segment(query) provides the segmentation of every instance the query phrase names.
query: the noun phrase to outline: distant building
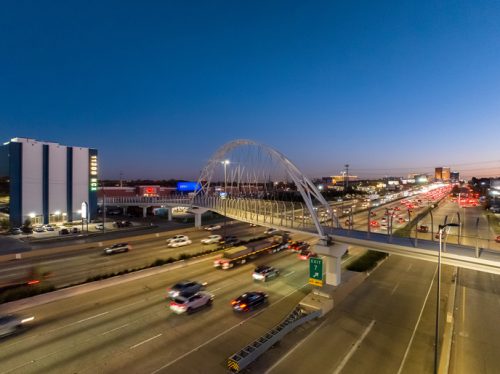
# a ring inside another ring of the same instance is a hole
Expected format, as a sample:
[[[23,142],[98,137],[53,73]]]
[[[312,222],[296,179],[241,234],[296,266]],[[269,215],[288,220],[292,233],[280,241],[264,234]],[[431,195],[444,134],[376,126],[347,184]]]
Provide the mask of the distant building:
[[[456,183],[459,182],[459,172],[458,172],[455,171],[450,173],[450,179],[452,183]]]
[[[78,220],[82,219],[82,203],[86,204],[89,218],[94,219],[97,213],[97,199],[98,153],[96,149],[80,147],[63,146],[57,143],[47,142],[24,138],[14,138],[0,146],[0,176],[9,178],[9,219],[12,226],[21,226],[25,220],[29,218],[33,224],[37,224]]]
[[[435,170],[435,180],[440,181],[450,181],[450,168],[448,167],[436,167]]]

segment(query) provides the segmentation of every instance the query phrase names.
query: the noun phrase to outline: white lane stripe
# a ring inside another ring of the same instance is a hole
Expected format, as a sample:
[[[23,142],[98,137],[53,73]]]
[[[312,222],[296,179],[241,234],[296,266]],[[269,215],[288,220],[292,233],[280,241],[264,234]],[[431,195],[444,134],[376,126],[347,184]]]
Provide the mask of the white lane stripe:
[[[63,329],[69,327],[73,326],[86,321],[108,314],[110,312],[105,312],[89,317],[86,318],[63,326],[58,327],[54,329],[47,331],[47,333],[49,333]]]
[[[408,269],[407,267],[407,272],[410,271],[411,267],[412,269],[413,264],[409,264]]]
[[[414,338],[421,319],[429,296],[432,288],[437,271],[437,268],[436,268],[426,296],[423,304],[416,324],[409,342],[397,374],[401,374],[411,346]]]
[[[287,277],[296,272],[294,271],[292,271],[284,275],[284,277]]]
[[[400,283],[398,282],[395,286],[391,292],[391,297],[393,295],[396,290],[399,286]]]
[[[356,350],[357,350],[362,342],[371,330],[375,324],[375,320],[372,320],[370,324],[365,330],[361,336],[352,347],[348,353],[344,358],[340,364],[333,373],[334,374],[339,374],[343,369]]]
[[[129,349],[134,349],[144,344],[161,336],[162,336],[162,333],[159,334],[155,336],[145,340],[141,342],[130,347]]]
[[[132,323],[128,323],[123,325],[122,325],[118,327],[112,329],[102,333],[99,335],[103,336],[110,333],[118,330],[130,325]]]
[[[266,310],[268,308],[264,308],[257,313],[249,317],[227,329],[203,343],[189,351],[180,356],[172,361],[153,371],[151,374],[155,374],[181,360],[187,356],[205,346],[231,331],[237,327],[242,325],[251,319],[256,317]],[[299,288],[290,292],[282,297],[272,305],[276,305],[277,304],[289,296],[305,287],[308,283]]]
[[[275,363],[263,374],[268,374],[275,368],[279,365],[291,354],[297,349],[308,339],[318,331],[327,321],[328,320],[325,320],[310,333],[305,337]]]

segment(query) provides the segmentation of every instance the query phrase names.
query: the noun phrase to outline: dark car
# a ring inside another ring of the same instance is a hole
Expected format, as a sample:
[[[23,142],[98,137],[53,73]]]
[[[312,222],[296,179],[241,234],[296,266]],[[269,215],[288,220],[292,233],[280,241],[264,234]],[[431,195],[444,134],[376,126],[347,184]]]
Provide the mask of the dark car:
[[[417,229],[418,232],[424,233],[428,233],[429,231],[429,227],[425,225],[420,225]]]
[[[265,282],[270,279],[275,278],[279,275],[279,270],[273,267],[265,265],[259,265],[254,271],[253,276],[252,274],[253,279],[259,281],[263,281]]]
[[[194,295],[206,287],[206,283],[201,283],[194,281],[183,281],[174,285],[168,289],[168,296],[173,299],[181,294],[185,296]]]
[[[30,317],[22,319],[18,316],[14,315],[7,315],[1,316],[0,314],[0,337],[9,335],[14,334],[19,331],[29,322],[33,321],[35,317]]]
[[[299,257],[302,260],[307,260],[310,258],[314,258],[319,256],[315,253],[309,250],[306,249],[301,251],[300,250]]]
[[[259,307],[267,303],[268,295],[263,292],[257,291],[252,292],[247,292],[235,299],[231,301],[231,304],[234,312],[245,312]]]
[[[228,246],[234,245],[239,243],[239,239],[235,236],[224,236],[220,241],[220,243],[225,245]]]
[[[21,229],[22,232],[26,234],[32,234],[33,232],[33,228],[30,226],[22,226]]]
[[[59,235],[66,235],[70,234],[70,233],[69,229],[65,228],[63,228],[59,231]]]
[[[498,243],[500,243],[500,235],[496,237],[495,241]]]
[[[309,248],[309,244],[307,242],[301,241],[294,241],[288,245],[288,248],[292,250],[293,251],[299,252],[304,249],[308,249]]]

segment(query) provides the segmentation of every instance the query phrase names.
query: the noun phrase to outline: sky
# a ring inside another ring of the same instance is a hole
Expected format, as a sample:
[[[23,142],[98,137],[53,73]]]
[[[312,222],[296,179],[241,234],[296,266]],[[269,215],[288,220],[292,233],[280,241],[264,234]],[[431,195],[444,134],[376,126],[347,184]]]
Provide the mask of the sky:
[[[19,0],[2,4],[0,23],[0,141],[23,137],[99,149],[102,178],[170,178],[197,179],[201,169],[220,146],[234,139],[252,139],[281,151],[309,177],[337,175],[347,162],[351,174],[368,177],[432,171],[434,166],[449,166],[465,175],[500,175],[500,3],[496,1],[375,1],[369,0],[317,1],[55,1],[47,2]]]

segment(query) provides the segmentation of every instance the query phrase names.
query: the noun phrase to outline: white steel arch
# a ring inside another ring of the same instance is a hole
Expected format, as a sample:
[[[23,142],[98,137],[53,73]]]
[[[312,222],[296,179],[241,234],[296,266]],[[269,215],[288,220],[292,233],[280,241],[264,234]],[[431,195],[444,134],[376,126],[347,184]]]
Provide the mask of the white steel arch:
[[[226,155],[234,149],[243,146],[254,146],[259,148],[281,164],[288,175],[292,179],[301,195],[305,203],[320,237],[326,238],[324,231],[313,205],[313,198],[317,199],[328,213],[328,216],[335,220],[338,226],[338,220],[330,206],[316,187],[291,161],[280,152],[266,145],[247,139],[239,139],[227,143],[222,146],[215,152],[202,171],[198,182],[201,187],[197,193],[206,193],[208,192],[215,169],[224,160]]]

